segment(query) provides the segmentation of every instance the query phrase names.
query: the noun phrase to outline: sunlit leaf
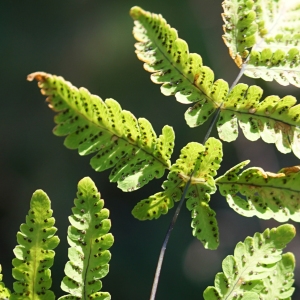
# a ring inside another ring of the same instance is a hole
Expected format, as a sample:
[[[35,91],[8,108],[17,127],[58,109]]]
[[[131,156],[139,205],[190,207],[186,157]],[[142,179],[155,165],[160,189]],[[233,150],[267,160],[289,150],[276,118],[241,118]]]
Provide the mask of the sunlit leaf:
[[[249,168],[239,174],[240,170],[250,161],[245,161],[227,171],[224,175],[216,179],[216,182],[222,195],[226,197],[227,201],[231,208],[241,215],[248,217],[256,216],[262,219],[268,219],[273,218],[280,222],[285,222],[290,219],[300,223],[300,187],[299,183],[300,177],[300,171],[299,167],[295,167],[283,168],[277,173],[266,172],[260,168],[255,167]]]
[[[42,93],[47,96],[47,100],[51,109],[58,113],[55,118],[56,126],[53,134],[60,136],[67,136],[64,143],[68,149],[78,149],[80,155],[96,154],[91,160],[91,166],[98,172],[113,168],[110,175],[110,181],[118,183],[118,187],[124,191],[133,191],[143,186],[153,179],[162,177],[166,168],[170,166],[170,158],[173,151],[175,135],[171,126],[164,126],[161,135],[157,137],[150,123],[145,118],[137,119],[128,111],[123,110],[117,101],[110,99],[103,101],[97,96],[91,94],[84,88],[77,89],[61,77],[40,72],[28,75],[28,80],[37,80]]]
[[[226,299],[231,300],[237,299],[246,300],[264,300],[285,299],[293,293],[293,287],[291,289],[294,266],[291,262],[291,255],[287,254],[281,255],[282,251],[286,246],[295,236],[295,229],[293,225],[286,224],[272,229],[267,229],[262,233],[257,233],[253,237],[247,237],[243,243],[239,242],[236,246],[234,251],[234,255],[230,255],[225,258],[222,263],[223,272],[216,275],[214,285],[207,288],[204,292],[204,300],[210,300]],[[283,278],[287,279],[284,293],[279,297],[278,288],[282,288],[284,282]],[[274,287],[274,291],[270,291],[272,284],[276,284],[277,280],[280,281],[279,285]],[[270,282],[274,279],[274,283]]]

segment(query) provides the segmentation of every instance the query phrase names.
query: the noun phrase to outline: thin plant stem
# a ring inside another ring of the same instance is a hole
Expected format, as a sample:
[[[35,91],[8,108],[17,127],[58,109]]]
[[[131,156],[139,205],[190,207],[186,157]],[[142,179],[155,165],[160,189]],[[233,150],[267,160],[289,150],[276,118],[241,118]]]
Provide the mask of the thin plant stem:
[[[243,64],[238,75],[232,84],[229,90],[229,92],[236,86],[240,79],[243,75],[245,71],[246,63],[248,61],[248,57],[247,60]]]
[[[163,261],[168,242],[172,231],[174,227],[179,214],[185,199],[186,194],[189,187],[191,183],[191,179],[194,174],[195,170],[194,168],[189,180],[186,184],[182,195],[173,217],[166,234],[161,249],[157,265],[153,283],[151,291],[150,300],[155,300],[157,289],[161,271]],[[215,113],[210,125],[204,138],[203,143],[204,144],[205,144],[209,137],[211,133],[212,129],[216,122],[222,107],[223,103],[223,101]],[[229,92],[231,91],[238,82],[242,76],[245,70],[245,64],[243,64],[241,69],[237,77],[231,86],[229,90]]]
[[[195,169],[194,169],[192,174],[191,175],[189,180],[186,184],[182,195],[171,222],[168,229],[164,240],[161,249],[159,257],[155,274],[151,292],[150,299],[150,300],[154,300],[155,298],[158,284],[161,270],[164,257],[167,245],[172,231],[176,222],[176,221],[181,209],[184,202],[187,191],[190,185],[192,176],[194,175]],[[209,127],[204,139],[203,144],[205,144],[205,143],[209,137],[212,129],[216,121],[220,111],[220,106],[214,116]]]
[[[158,261],[154,279],[151,292],[150,299],[150,300],[154,300],[156,295],[157,288],[159,279],[164,256],[166,249],[171,233],[173,229],[182,206],[184,202],[185,196],[190,185],[191,179],[190,179],[185,186],[182,196],[174,214],[174,215],[170,224],[163,243],[161,249]]]

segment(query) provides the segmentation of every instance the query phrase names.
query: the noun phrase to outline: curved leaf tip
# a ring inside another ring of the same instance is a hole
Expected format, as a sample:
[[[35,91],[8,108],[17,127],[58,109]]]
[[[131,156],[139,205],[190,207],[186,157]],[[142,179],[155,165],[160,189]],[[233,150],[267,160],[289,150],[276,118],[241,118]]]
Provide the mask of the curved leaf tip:
[[[135,20],[138,19],[143,12],[143,11],[140,7],[136,6],[135,6],[131,8],[129,14],[130,12],[130,16]]]

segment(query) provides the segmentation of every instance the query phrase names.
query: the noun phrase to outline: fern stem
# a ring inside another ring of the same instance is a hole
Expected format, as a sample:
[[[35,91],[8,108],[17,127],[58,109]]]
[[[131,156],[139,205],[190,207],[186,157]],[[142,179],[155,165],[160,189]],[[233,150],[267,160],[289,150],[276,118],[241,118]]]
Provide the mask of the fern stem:
[[[174,214],[172,220],[170,224],[167,232],[162,246],[161,249],[158,261],[154,279],[151,292],[150,299],[150,300],[154,300],[156,295],[157,288],[162,266],[163,261],[166,249],[171,233],[173,229],[182,206],[185,199],[185,196],[189,187],[191,182],[191,178],[190,178],[186,185],[185,186],[182,196]],[[193,174],[192,173],[191,177],[193,176]]]
[[[244,74],[246,65],[249,58],[249,55],[248,57],[244,63],[243,64],[238,75],[232,84],[230,88],[228,93],[236,86],[240,79],[243,75]]]
[[[205,144],[208,139],[209,138],[213,127],[216,122],[217,119],[221,110],[221,108],[223,104],[223,101],[216,111],[209,127],[203,141],[203,144]],[[192,173],[191,178],[193,175]]]
[[[195,170],[195,168],[193,172],[191,175],[189,180],[186,184],[182,195],[178,205],[172,219],[165,237],[160,253],[157,265],[154,279],[151,292],[150,299],[150,300],[154,300],[156,295],[157,289],[158,284],[162,265],[166,249],[171,233],[174,227],[181,209],[185,199],[186,194],[191,182],[191,178],[193,177]],[[213,118],[206,134],[203,141],[203,144],[205,144],[209,137],[211,133],[213,127],[219,115],[221,109],[222,103],[218,108]]]

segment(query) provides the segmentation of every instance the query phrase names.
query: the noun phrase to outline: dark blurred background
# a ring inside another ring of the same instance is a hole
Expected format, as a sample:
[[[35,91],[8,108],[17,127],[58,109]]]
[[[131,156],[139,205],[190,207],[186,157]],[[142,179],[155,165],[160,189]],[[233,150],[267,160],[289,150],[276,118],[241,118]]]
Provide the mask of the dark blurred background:
[[[158,135],[165,124],[173,125],[176,135],[176,143],[172,161],[176,160],[182,147],[191,141],[202,142],[208,124],[191,130],[186,126],[183,115],[187,107],[177,102],[174,97],[166,97],[161,94],[159,87],[153,84],[134,53],[133,23],[128,13],[131,6],[138,5],[147,10],[162,14],[172,26],[178,30],[179,36],[188,42],[191,52],[197,52],[202,56],[205,64],[214,70],[216,78],[223,78],[231,84],[239,72],[229,55],[222,39],[221,1],[200,0],[166,1],[153,0],[83,1],[0,1],[0,59],[1,95],[0,128],[1,145],[0,158],[0,226],[1,230],[0,249],[0,262],[3,266],[4,282],[12,290],[11,262],[16,241],[16,234],[28,211],[31,195],[37,189],[43,189],[50,197],[61,243],[56,250],[55,264],[53,268],[53,288],[57,297],[63,294],[59,287],[67,257],[66,232],[78,181],[85,176],[90,176],[95,182],[111,213],[112,227],[115,243],[111,249],[112,255],[109,274],[103,281],[103,290],[111,293],[114,300],[148,299],[162,241],[174,211],[156,221],[139,222],[132,217],[131,210],[137,202],[161,190],[162,179],[155,181],[138,191],[131,193],[124,193],[117,189],[116,184],[108,182],[109,172],[97,173],[89,166],[89,157],[79,157],[76,151],[70,151],[63,146],[63,138],[55,137],[52,133],[54,113],[48,108],[35,83],[26,82],[26,75],[35,71],[44,71],[62,76],[77,86],[83,86],[104,99],[110,97],[119,101],[123,108],[129,110],[137,117],[145,117],[152,123]],[[171,237],[164,262],[156,299],[202,299],[203,290],[209,285],[213,285],[214,275],[221,270],[222,259],[233,252],[235,244],[258,231],[279,225],[274,221],[261,221],[256,218],[244,218],[229,209],[225,199],[217,193],[212,195],[211,204],[216,211],[220,229],[220,248],[215,251],[204,250],[200,242],[191,236],[190,213],[183,208]],[[230,144],[224,142],[224,161],[218,174],[223,174],[227,169],[245,159],[251,159],[251,166],[257,166],[276,173],[281,167],[299,164],[298,159],[292,154],[282,155],[272,146],[259,141],[250,143],[240,134],[238,140]],[[262,85],[266,95],[273,94],[299,96],[299,90],[292,87],[282,87],[275,83],[267,83],[242,77],[241,82]],[[289,247],[299,258],[300,240],[298,236]],[[300,299],[300,287],[298,281],[298,290],[292,299]],[[296,279],[300,281],[299,267],[296,271]],[[216,129],[211,134],[216,137]]]

